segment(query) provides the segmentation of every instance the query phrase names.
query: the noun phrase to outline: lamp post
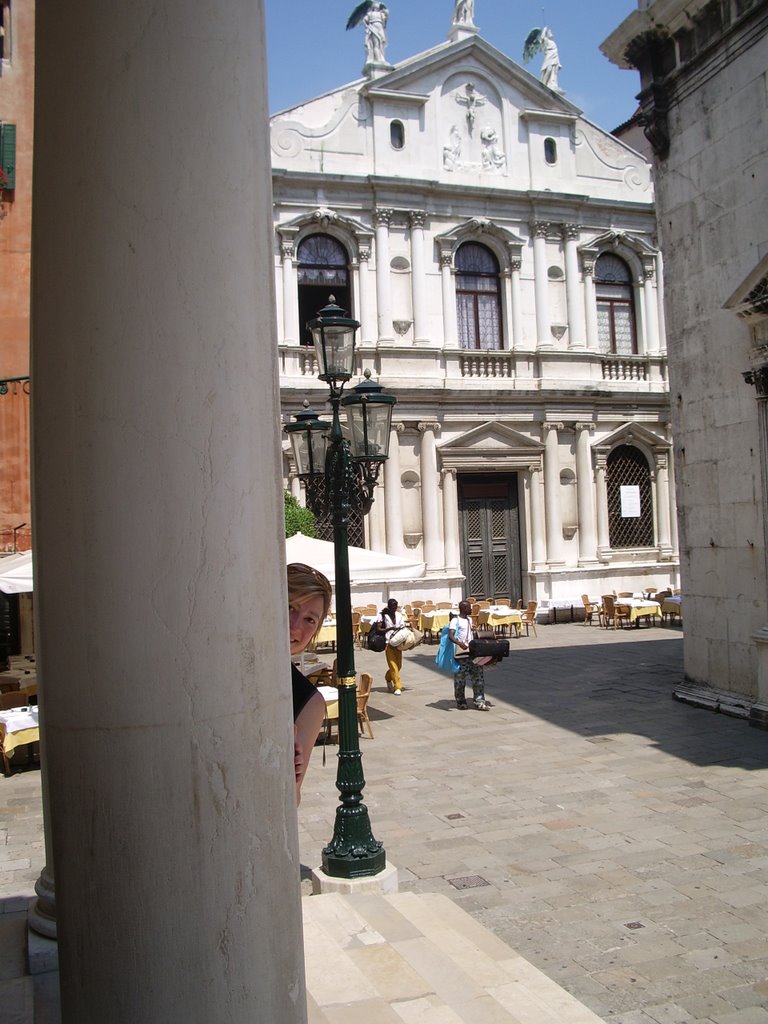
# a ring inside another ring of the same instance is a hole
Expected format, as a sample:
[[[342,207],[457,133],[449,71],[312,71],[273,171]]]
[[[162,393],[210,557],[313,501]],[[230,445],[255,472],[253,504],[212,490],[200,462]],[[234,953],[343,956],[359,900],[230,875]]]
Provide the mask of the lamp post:
[[[328,304],[307,325],[313,336],[320,380],[329,384],[332,422],[323,421],[308,408],[284,428],[291,440],[299,478],[307,485],[307,505],[315,512],[331,512],[333,523],[337,633],[337,680],[339,691],[339,748],[336,786],[340,794],[332,839],[322,852],[322,868],[328,876],[350,879],[376,875],[387,866],[383,844],[374,838],[362,794],[365,784],[359,743],[349,565],[348,523],[353,502],[359,503],[362,512],[369,511],[378,474],[388,456],[391,416],[396,397],[384,393],[380,384],[368,379],[343,396],[344,385],[352,378],[354,358],[354,337],[360,323],[345,316],[331,295]],[[346,412],[349,440],[343,434],[339,409]]]

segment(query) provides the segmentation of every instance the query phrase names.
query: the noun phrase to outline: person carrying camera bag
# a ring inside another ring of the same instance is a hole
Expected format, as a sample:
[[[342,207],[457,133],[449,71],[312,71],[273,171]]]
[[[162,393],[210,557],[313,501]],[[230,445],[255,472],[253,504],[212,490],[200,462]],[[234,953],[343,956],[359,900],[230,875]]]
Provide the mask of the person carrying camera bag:
[[[402,615],[398,610],[398,603],[396,599],[390,598],[386,606],[382,611],[376,627],[379,632],[384,634],[388,641],[392,638],[394,634],[405,627],[405,621]],[[392,646],[387,642],[385,652],[388,668],[385,678],[387,683],[388,689],[396,695],[402,695],[402,683],[400,673],[402,665],[402,649]]]
[[[460,668],[454,674],[454,694],[457,708],[465,711],[468,707],[465,694],[467,680],[472,684],[475,709],[487,712],[489,706],[485,699],[485,687],[483,667],[475,662],[469,655],[469,645],[474,636],[474,629],[470,613],[470,603],[462,600],[459,605],[459,614],[450,620],[448,636],[455,646],[455,656]]]

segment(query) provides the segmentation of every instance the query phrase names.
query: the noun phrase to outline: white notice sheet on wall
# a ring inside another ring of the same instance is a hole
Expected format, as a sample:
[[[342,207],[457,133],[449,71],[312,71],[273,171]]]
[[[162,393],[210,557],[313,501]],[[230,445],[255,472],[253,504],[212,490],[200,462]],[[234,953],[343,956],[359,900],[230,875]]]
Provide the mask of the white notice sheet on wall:
[[[621,510],[621,516],[624,518],[636,518],[641,516],[640,487],[635,485],[631,486],[620,486]]]

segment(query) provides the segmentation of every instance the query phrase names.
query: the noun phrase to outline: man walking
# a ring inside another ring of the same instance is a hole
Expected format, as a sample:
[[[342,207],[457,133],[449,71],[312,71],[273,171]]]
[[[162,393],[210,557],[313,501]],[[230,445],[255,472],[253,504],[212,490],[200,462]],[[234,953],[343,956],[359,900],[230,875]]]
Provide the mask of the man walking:
[[[465,711],[468,707],[465,695],[467,680],[472,684],[474,703],[477,710],[487,711],[489,706],[485,699],[484,676],[483,667],[475,663],[469,655],[468,648],[474,632],[470,612],[470,603],[462,600],[459,605],[459,614],[450,620],[448,637],[456,647],[456,659],[460,667],[454,675],[454,692],[457,708]]]

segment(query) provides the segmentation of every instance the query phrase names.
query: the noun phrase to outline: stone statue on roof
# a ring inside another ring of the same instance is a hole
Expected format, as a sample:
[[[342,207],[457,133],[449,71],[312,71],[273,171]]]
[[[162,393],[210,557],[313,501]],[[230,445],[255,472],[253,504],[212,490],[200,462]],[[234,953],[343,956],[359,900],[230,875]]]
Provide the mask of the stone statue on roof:
[[[364,40],[367,64],[386,64],[384,52],[387,44],[386,26],[388,18],[388,8],[379,0],[363,0],[353,11],[347,22],[345,29],[349,30],[362,23],[365,29],[365,35]]]
[[[561,69],[558,48],[551,31],[547,25],[542,28],[533,28],[524,42],[523,59],[526,64],[540,51],[543,55],[543,61],[540,74],[540,79],[542,83],[554,91],[559,93],[563,91],[558,84],[558,74]]]
[[[454,24],[461,24],[474,25],[474,0],[456,0],[454,15]]]

